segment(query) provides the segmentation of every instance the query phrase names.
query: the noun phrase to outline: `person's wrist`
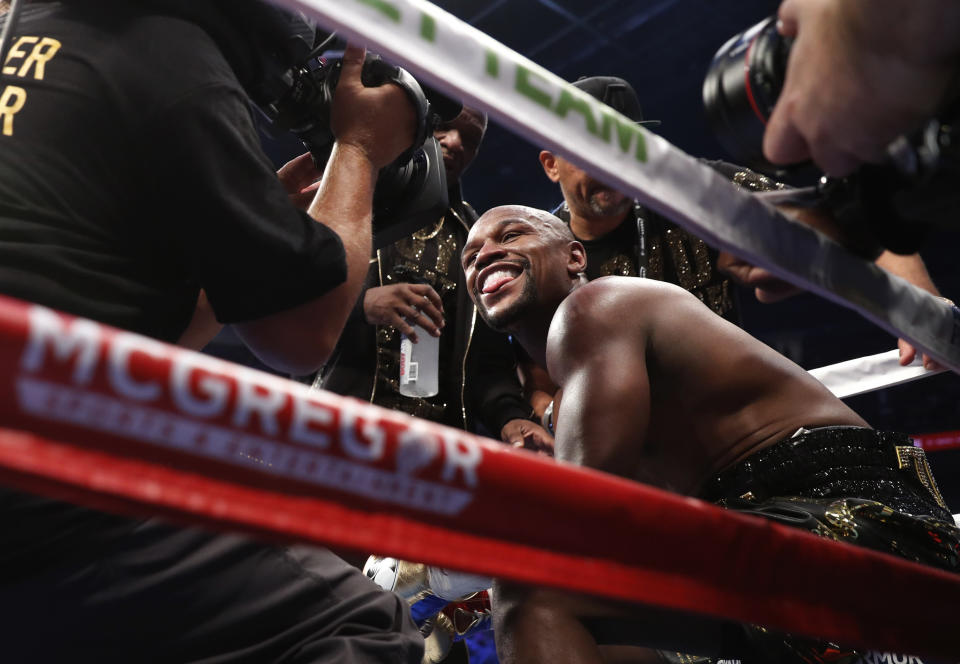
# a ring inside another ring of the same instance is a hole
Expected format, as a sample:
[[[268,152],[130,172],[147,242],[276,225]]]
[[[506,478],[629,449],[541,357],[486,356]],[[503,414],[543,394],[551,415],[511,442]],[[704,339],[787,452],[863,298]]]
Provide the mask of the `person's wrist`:
[[[369,172],[375,176],[380,167],[372,151],[368,149],[362,141],[348,137],[343,138],[338,138],[335,144],[335,150],[340,154],[336,155],[341,159],[348,161],[353,168],[367,168]]]
[[[882,4],[857,0],[846,0],[834,5],[846,29],[843,34],[861,47],[879,54],[891,55],[914,65],[928,65],[954,61],[960,54],[960,42],[955,38],[960,31],[960,4],[953,0],[927,0],[922,7],[896,0],[887,0]],[[891,14],[891,9],[901,14]]]
[[[369,320],[368,310],[367,299],[371,289],[365,289],[361,294],[359,300],[359,305],[362,318],[365,323],[369,325],[374,324]]]
[[[551,435],[555,435],[553,423],[554,415],[554,402],[552,399],[545,409],[541,420],[541,424],[545,430],[549,432]]]
[[[530,404],[532,405],[534,414],[537,418],[537,421],[539,421],[544,411],[552,401],[552,395],[542,391],[536,390],[530,396]]]
[[[953,0],[929,0],[921,6],[909,4],[905,21],[906,29],[901,31],[901,40],[897,46],[903,49],[909,59],[918,64],[927,65],[956,65],[960,54],[960,41],[957,37],[960,32],[960,4]]]

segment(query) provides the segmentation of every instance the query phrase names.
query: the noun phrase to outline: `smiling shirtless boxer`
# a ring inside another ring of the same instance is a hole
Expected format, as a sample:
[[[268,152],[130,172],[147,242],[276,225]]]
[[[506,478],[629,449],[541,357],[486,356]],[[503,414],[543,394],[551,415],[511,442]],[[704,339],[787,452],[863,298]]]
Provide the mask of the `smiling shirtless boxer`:
[[[610,276],[586,283],[584,249],[560,220],[541,210],[514,206],[491,209],[473,226],[462,254],[467,286],[482,316],[493,328],[510,332],[561,389],[556,399],[556,457],[769,518],[785,515],[820,535],[845,540],[845,527],[834,527],[831,515],[851,519],[859,533],[858,543],[947,569],[959,570],[960,532],[954,527],[920,450],[905,435],[876,431],[801,368],[715,314],[688,292],[666,283]],[[710,656],[751,654],[769,661],[820,661],[780,659],[786,651],[814,656],[827,645],[775,635],[760,629],[691,621],[653,609],[626,608],[549,590],[500,586],[495,597],[498,649],[504,662],[601,662],[605,657],[584,623],[596,617],[636,618],[646,628],[633,630],[641,644],[696,651]]]

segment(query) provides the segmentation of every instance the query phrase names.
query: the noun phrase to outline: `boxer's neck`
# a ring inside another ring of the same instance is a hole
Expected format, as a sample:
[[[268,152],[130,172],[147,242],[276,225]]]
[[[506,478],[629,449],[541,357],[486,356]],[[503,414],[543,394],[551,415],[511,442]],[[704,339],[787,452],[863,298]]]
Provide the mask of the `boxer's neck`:
[[[546,303],[540,302],[540,306],[532,307],[523,318],[512,325],[508,331],[516,340],[535,363],[547,371],[546,353],[550,327],[560,305],[567,296],[578,288],[587,283],[586,276],[582,273],[571,277],[568,291],[556,302]]]

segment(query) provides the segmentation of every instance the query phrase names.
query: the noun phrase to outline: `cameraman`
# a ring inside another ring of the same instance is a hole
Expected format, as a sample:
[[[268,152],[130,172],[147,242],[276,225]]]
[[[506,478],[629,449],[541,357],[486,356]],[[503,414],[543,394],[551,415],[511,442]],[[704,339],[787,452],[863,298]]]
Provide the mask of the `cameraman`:
[[[219,321],[232,324],[258,356],[280,370],[302,372],[316,369],[330,353],[362,284],[370,250],[372,195],[376,173],[412,143],[414,110],[396,86],[365,88],[360,81],[363,49],[348,49],[330,125],[337,141],[320,185],[303,212],[292,203],[318,175],[306,159],[293,162],[277,178],[260,146],[241,82],[256,68],[247,42],[227,27],[242,2],[186,2],[181,11],[147,9],[140,3],[88,0],[29,4],[24,8],[0,77],[0,235],[0,292],[168,341],[176,341],[186,328],[202,287]],[[154,519],[129,519],[4,489],[0,491],[0,528],[4,534],[0,599],[5,608],[3,650],[8,661],[297,661],[419,662],[423,642],[401,603],[325,550],[273,547],[243,538],[175,527]]]
[[[898,136],[918,127],[922,121],[933,116],[939,105],[948,97],[960,64],[960,4],[953,0],[930,0],[919,4],[897,0],[784,0],[779,9],[779,30],[786,36],[795,37],[788,64],[785,85],[764,135],[764,154],[774,163],[790,164],[812,158],[826,172],[837,177],[852,173],[860,163],[882,161],[885,147]]]

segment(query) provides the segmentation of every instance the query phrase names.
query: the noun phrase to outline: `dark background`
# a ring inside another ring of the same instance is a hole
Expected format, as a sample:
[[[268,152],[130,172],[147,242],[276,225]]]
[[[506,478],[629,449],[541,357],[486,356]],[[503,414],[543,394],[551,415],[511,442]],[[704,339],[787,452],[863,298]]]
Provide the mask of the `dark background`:
[[[733,3],[710,0],[438,0],[434,3],[569,81],[585,75],[617,75],[629,81],[636,90],[647,118],[663,121],[654,131],[693,156],[729,158],[709,131],[700,95],[704,75],[715,51],[731,37],[775,12],[778,2],[767,0],[739,0]],[[744,328],[807,369],[895,348],[895,340],[854,313],[808,294],[774,305],[759,305],[748,291],[739,292]],[[492,122],[479,155],[464,179],[465,198],[481,212],[496,205],[512,203],[552,209],[560,200],[559,188],[545,178],[537,160],[539,149]],[[847,400],[849,404],[876,427],[897,429],[913,434],[960,429],[957,405],[960,394],[960,376],[946,374]],[[953,259],[960,237],[932,236],[922,254],[933,277],[945,297],[960,298],[960,278]],[[945,494],[954,511],[960,511],[960,450],[930,454]],[[279,164],[298,150],[291,141],[267,141],[267,150]],[[244,356],[224,337],[216,352],[244,360]]]

